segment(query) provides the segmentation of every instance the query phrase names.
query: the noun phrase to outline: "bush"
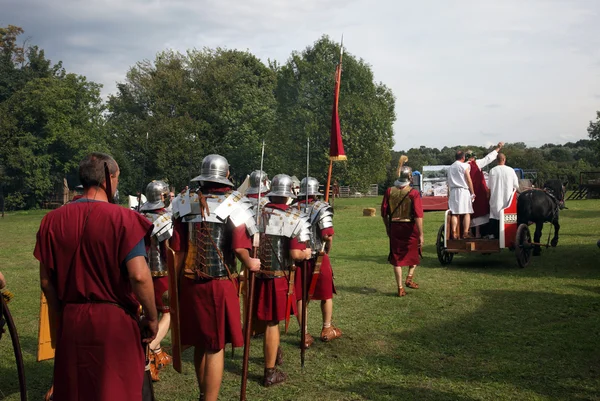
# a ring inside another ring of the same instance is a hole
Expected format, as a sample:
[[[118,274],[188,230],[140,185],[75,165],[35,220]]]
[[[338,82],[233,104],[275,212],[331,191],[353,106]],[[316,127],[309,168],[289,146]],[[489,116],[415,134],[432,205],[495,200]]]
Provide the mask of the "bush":
[[[26,204],[25,198],[21,192],[15,192],[10,194],[5,197],[5,206],[6,210],[20,210],[25,208]]]

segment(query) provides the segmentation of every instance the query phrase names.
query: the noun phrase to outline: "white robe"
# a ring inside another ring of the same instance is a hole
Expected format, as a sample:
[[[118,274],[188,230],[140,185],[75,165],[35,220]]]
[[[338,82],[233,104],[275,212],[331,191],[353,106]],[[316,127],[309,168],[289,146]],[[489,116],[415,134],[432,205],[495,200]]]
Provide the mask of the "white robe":
[[[490,202],[490,218],[498,220],[500,219],[500,211],[508,206],[508,203],[514,190],[519,190],[519,185],[518,178],[513,168],[503,165],[498,165],[491,170],[489,176]]]
[[[448,179],[449,195],[448,200],[449,208],[453,214],[469,214],[473,213],[471,198],[465,174],[470,168],[469,164],[459,161],[455,161],[448,170]]]

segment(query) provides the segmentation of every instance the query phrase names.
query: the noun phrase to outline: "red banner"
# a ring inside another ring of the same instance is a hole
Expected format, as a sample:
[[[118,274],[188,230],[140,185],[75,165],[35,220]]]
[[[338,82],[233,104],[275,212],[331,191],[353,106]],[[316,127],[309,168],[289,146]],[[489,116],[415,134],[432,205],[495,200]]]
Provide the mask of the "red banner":
[[[341,132],[338,109],[339,95],[340,89],[342,65],[341,60],[341,54],[340,57],[340,62],[336,68],[336,77],[334,97],[334,103],[332,113],[332,118],[330,138],[330,160],[333,161],[347,160],[344,149],[342,139]]]

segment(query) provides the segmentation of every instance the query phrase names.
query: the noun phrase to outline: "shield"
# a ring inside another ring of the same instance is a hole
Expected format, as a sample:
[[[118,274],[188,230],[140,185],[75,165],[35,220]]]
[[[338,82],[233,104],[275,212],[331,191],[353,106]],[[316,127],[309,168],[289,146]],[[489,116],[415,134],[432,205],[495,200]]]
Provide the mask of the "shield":
[[[47,301],[43,292],[41,292],[40,303],[40,312],[38,336],[38,345],[37,360],[38,362],[54,358],[55,354],[56,338],[57,320],[51,318]]]

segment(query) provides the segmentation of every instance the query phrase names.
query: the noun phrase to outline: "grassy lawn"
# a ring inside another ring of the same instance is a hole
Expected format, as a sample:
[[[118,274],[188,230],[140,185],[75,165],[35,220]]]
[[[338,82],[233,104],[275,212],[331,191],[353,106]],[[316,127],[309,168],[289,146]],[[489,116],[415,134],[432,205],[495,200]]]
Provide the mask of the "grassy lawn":
[[[443,218],[442,211],[425,214],[425,239],[424,258],[414,277],[422,288],[408,291],[407,297],[397,298],[392,268],[387,263],[388,242],[380,217],[362,217],[363,207],[379,208],[380,198],[336,199],[335,217],[336,237],[331,255],[338,293],[334,301],[334,323],[344,331],[344,337],[329,344],[318,341],[307,352],[305,370],[300,370],[299,327],[292,321],[290,333],[281,336],[285,359],[284,370],[291,376],[286,384],[268,390],[258,385],[262,374],[262,340],[252,342],[248,399],[259,400],[600,400],[600,250],[595,243],[600,237],[600,200],[568,201],[568,210],[561,211],[561,233],[558,247],[546,249],[525,269],[518,268],[513,252],[507,250],[491,255],[458,255],[449,267],[440,267],[435,250],[436,235]],[[29,400],[40,400],[51,382],[52,361],[36,363],[39,288],[36,262],[32,255],[37,228],[44,211],[8,213],[0,222],[0,266],[16,296],[10,304],[20,336],[26,365]],[[158,400],[198,400],[198,392],[192,364],[192,351],[185,352],[184,373],[179,375],[169,366],[154,389]],[[19,400],[15,365],[9,338],[0,340],[0,400]],[[239,399],[242,350],[237,350],[233,358],[228,348],[221,400]],[[316,301],[309,309],[309,331],[316,336],[320,333],[320,312]],[[541,239],[547,239],[548,224]]]

